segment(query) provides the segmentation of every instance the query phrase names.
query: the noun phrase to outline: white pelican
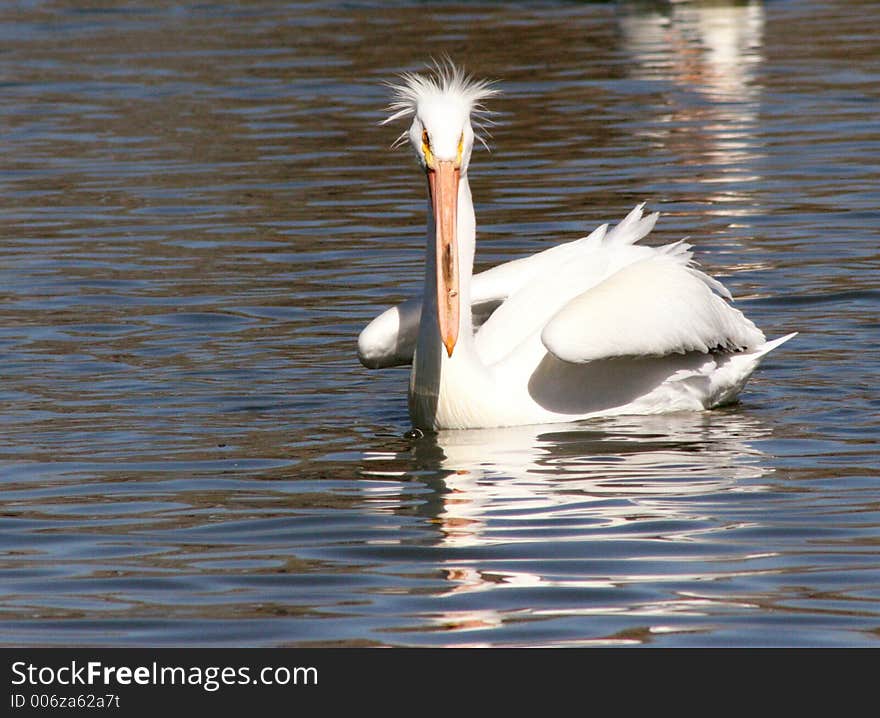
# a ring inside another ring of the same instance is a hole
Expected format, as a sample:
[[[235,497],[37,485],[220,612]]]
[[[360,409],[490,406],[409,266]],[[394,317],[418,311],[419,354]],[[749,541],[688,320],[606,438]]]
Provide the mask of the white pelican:
[[[472,79],[449,62],[426,74],[405,74],[395,91],[387,122],[412,115],[412,124],[398,142],[410,141],[427,178],[429,202],[424,290],[421,299],[411,299],[382,313],[363,330],[358,339],[358,357],[368,369],[412,364],[408,407],[414,427],[426,430],[478,428],[561,422],[614,414],[645,414],[710,408],[734,401],[763,356],[795,334],[767,342],[761,330],[726,301],[732,297],[723,284],[693,267],[691,247],[683,241],[655,248],[637,244],[652,230],[658,214],[644,216],[641,204],[611,230],[606,224],[584,237],[473,275],[476,232],[475,216],[468,180],[468,166],[484,109],[482,101],[495,93],[489,83]]]

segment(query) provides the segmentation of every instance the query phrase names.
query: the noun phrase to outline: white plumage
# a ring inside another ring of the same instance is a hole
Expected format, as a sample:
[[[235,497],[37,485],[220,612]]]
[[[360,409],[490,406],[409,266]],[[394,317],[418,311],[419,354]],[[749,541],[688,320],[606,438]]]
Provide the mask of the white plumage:
[[[481,101],[494,92],[486,82],[474,82],[451,64],[437,67],[432,75],[406,75],[396,92],[392,119],[413,115],[412,126],[401,138],[410,138],[429,181],[431,205],[428,222],[424,295],[387,310],[366,327],[358,339],[358,358],[370,369],[413,363],[408,401],[413,425],[425,429],[473,428],[566,421],[611,414],[640,414],[711,408],[734,400],[763,356],[794,334],[769,342],[755,325],[728,302],[732,296],[722,284],[693,266],[691,247],[682,241],[656,248],[637,244],[653,229],[658,214],[644,215],[642,204],[612,229],[603,225],[588,236],[472,275],[476,225],[466,172],[475,138],[470,116],[483,111]]]

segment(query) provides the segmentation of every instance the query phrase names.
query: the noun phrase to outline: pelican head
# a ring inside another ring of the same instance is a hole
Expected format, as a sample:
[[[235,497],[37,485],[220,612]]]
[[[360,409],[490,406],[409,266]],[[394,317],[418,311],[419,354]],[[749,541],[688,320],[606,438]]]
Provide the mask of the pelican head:
[[[390,109],[391,115],[383,124],[412,115],[412,123],[393,145],[397,146],[409,140],[427,177],[436,243],[436,270],[438,322],[442,341],[450,358],[457,340],[459,328],[459,276],[457,222],[458,190],[461,177],[466,175],[475,139],[484,140],[474,132],[474,124],[482,131],[487,120],[482,100],[496,93],[488,81],[473,79],[452,63],[438,63],[426,74],[403,74],[401,84],[392,85],[394,96]]]

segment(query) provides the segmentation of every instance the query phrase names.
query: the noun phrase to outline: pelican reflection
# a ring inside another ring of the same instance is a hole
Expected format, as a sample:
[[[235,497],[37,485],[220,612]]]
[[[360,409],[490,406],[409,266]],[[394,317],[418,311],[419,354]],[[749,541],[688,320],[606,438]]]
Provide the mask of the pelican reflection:
[[[416,443],[413,449],[416,461],[436,460],[438,469],[445,471],[443,505],[437,516],[447,545],[473,545],[499,541],[531,540],[527,531],[520,536],[516,530],[517,524],[576,527],[580,522],[594,530],[600,525],[609,528],[632,521],[636,517],[677,518],[690,505],[673,499],[683,496],[711,495],[723,491],[756,489],[753,484],[740,486],[740,482],[761,477],[766,472],[762,453],[749,443],[769,433],[759,422],[734,411],[697,415],[681,414],[627,417],[551,428],[544,426],[442,432]]]
[[[405,452],[367,454],[361,472],[368,477],[402,477],[426,482],[432,491],[420,503],[439,530],[437,542],[451,547],[531,540],[530,529],[541,526],[564,533],[584,528],[593,531],[651,518],[693,518],[694,502],[680,501],[681,497],[711,497],[728,491],[759,491],[761,484],[754,482],[769,471],[765,456],[753,443],[770,435],[769,427],[734,408],[715,412],[620,417],[554,426],[539,425],[493,429],[445,431],[412,442]]]
[[[608,418],[574,424],[440,432],[412,442],[406,450],[367,455],[361,469],[366,478],[398,479],[406,482],[399,511],[422,516],[424,534],[416,543],[430,548],[447,586],[437,592],[437,610],[421,617],[440,631],[478,631],[495,627],[523,611],[529,616],[551,615],[555,609],[566,615],[612,610],[606,604],[570,605],[558,609],[513,608],[505,593],[488,600],[478,594],[501,589],[561,589],[604,596],[622,586],[707,580],[698,563],[691,563],[689,546],[716,545],[715,533],[749,525],[728,508],[746,499],[735,495],[769,490],[765,477],[773,462],[755,445],[772,435],[769,427],[735,407],[722,411]],[[706,609],[702,598],[679,592],[668,601],[630,608],[654,616],[697,614]],[[658,553],[678,557],[667,564],[651,560]],[[733,548],[736,560],[750,558]]]

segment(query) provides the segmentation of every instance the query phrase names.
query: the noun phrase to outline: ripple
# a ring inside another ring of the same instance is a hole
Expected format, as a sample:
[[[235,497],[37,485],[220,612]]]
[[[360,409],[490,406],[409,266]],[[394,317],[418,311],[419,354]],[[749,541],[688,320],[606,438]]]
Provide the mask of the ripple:
[[[228,12],[221,6],[62,9],[50,24],[36,7],[0,9],[5,71],[0,109],[7,135],[0,197],[5,227],[1,252],[0,627],[5,645],[380,646],[874,646],[878,638],[878,412],[876,199],[876,49],[861,3],[763,3],[489,4],[476,7],[396,2],[391,13],[297,2]],[[408,436],[406,368],[366,373],[354,357],[356,334],[380,309],[421,291],[425,192],[407,152],[388,152],[396,131],[380,125],[388,98],[381,82],[449,50],[449,41],[468,49],[468,70],[501,80],[491,153],[475,153],[471,171],[478,217],[480,269],[574,238],[646,201],[663,215],[652,242],[690,237],[702,265],[721,278],[769,337],[799,330],[798,338],[762,365],[737,406],[702,414],[619,418],[559,426]]]

